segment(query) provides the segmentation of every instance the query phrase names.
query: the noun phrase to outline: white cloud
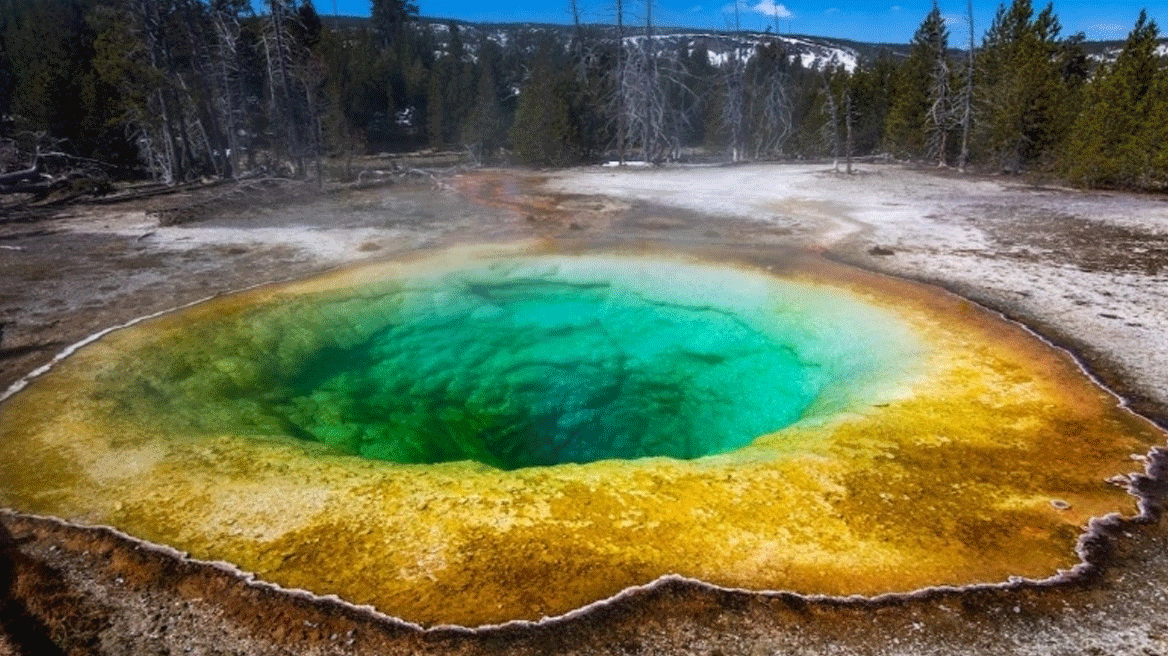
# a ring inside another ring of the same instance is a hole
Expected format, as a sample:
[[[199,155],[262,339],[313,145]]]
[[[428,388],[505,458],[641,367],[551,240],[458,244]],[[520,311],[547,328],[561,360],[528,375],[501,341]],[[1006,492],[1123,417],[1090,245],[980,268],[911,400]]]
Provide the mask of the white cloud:
[[[761,0],[751,8],[751,10],[771,17],[780,18],[790,18],[794,15],[782,4],[777,4],[771,0]]]
[[[738,0],[738,10],[741,12],[751,12],[760,14],[774,18],[792,18],[794,14],[782,4],[777,4],[772,0],[758,0],[755,3],[750,0]],[[723,6],[723,12],[728,13],[732,13],[735,8],[735,4],[731,3]]]
[[[826,9],[824,13],[827,14],[832,14],[839,13],[840,9],[837,7],[833,7]]]
[[[893,12],[901,12],[903,8],[899,5],[894,5],[889,9]]]
[[[688,10],[689,12],[694,13],[701,12],[704,8],[700,5],[693,5],[695,6],[691,6]]]

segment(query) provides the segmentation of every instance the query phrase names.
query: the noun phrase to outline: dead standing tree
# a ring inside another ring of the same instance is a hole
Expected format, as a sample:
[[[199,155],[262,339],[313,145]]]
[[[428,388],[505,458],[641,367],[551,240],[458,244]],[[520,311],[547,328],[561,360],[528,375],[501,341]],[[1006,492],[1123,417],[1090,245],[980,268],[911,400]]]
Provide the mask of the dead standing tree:
[[[855,112],[850,79],[846,78],[844,81],[845,84],[843,102],[842,104],[844,113],[845,133],[845,143],[844,143],[846,163],[846,173],[850,176],[853,172],[853,154],[854,150],[853,131]]]
[[[827,116],[827,120],[821,130],[824,136],[830,141],[833,161],[833,170],[838,173],[839,167],[840,145],[839,110],[831,83],[831,76],[825,71],[822,80],[822,91],[824,98],[824,109]]]
[[[929,96],[930,104],[926,115],[928,134],[927,149],[936,158],[939,167],[945,167],[948,136],[955,122],[954,108],[950,85],[950,71],[947,57],[943,54],[934,61],[930,79]]]
[[[625,38],[624,33],[623,0],[616,0],[617,25],[615,78],[609,86],[612,90],[609,101],[604,104],[615,123],[615,135],[620,166],[625,164],[628,148],[638,148],[645,162],[657,162],[680,151],[680,132],[688,122],[687,112],[697,100],[691,89],[684,59],[676,52],[659,53],[656,45],[652,20],[652,0],[646,0],[644,36]]]
[[[127,0],[121,7],[99,6],[90,18],[97,31],[95,65],[101,78],[119,89],[118,98],[128,131],[155,179],[171,185],[203,172],[228,177],[233,168],[227,160],[235,130],[222,106],[224,82],[230,75],[221,60],[225,57],[222,44],[217,44],[215,7],[193,0]]]
[[[682,142],[691,136],[694,127],[692,122],[702,100],[694,90],[694,77],[689,66],[688,49],[683,44],[672,50],[660,53],[657,60],[658,80],[661,87],[658,132],[657,142],[659,148],[657,157],[673,161],[680,158]]]
[[[136,75],[121,76],[123,91],[127,91],[127,124],[133,130],[134,141],[155,178],[170,185],[185,178],[185,162],[183,140],[179,134],[178,104],[171,88],[173,73],[164,36],[166,19],[164,3],[151,0],[129,0],[123,23],[117,27],[126,32],[108,36],[114,39],[124,35],[128,51],[121,52],[127,57],[127,69]]]
[[[735,44],[734,52],[730,55],[722,75],[723,86],[725,93],[721,122],[724,130],[729,134],[732,163],[744,160],[745,113],[745,75],[746,61]]]
[[[120,6],[98,6],[90,18],[97,31],[95,64],[101,78],[118,88],[125,123],[140,154],[155,178],[168,184],[179,182],[213,162],[215,147],[210,143],[220,137],[205,104],[213,94],[204,89],[208,72],[200,68],[207,62],[202,5],[192,0],[128,0]]]
[[[317,56],[310,52],[306,52],[294,69],[294,75],[303,92],[304,108],[306,112],[308,134],[307,134],[315,169],[317,188],[323,187],[323,166],[321,158],[324,137],[323,120],[327,107],[327,101],[324,96],[324,87],[327,76],[327,67]]]
[[[750,87],[753,92],[750,96],[750,115],[756,123],[752,131],[754,158],[782,155],[783,147],[793,130],[792,107],[790,96],[790,80],[786,70],[786,54],[777,38],[773,43],[759,46],[752,61],[752,73],[747,76],[750,80]]]
[[[827,114],[827,120],[821,130],[823,135],[831,144],[833,163],[833,171],[838,172],[841,155],[841,150],[846,161],[846,173],[852,174],[854,107],[849,73],[841,67],[840,69],[825,69],[822,75],[822,93],[824,97],[823,111]]]
[[[644,46],[639,37],[632,37],[623,58],[622,77],[617,87],[618,98],[610,104],[625,113],[618,119],[618,129],[623,126],[624,132],[618,136],[618,141],[628,147],[640,149],[644,162],[658,162],[678,156],[683,133],[690,128],[690,113],[699,100],[692,90],[691,79],[683,53],[677,50],[662,51]]]
[[[760,150],[766,153],[774,155],[782,155],[784,146],[793,131],[792,106],[789,91],[789,80],[785,73],[777,70],[768,78],[763,103],[763,120],[768,129],[764,132],[765,140],[760,140]]]
[[[242,8],[236,0],[213,0],[210,7],[210,16],[215,36],[216,46],[214,68],[216,92],[216,107],[220,114],[226,141],[226,160],[228,177],[233,177],[240,169],[240,156],[241,148],[240,129],[244,98],[239,62],[240,58],[239,46],[241,35],[241,24],[239,18]]]
[[[280,135],[283,154],[291,160],[297,176],[303,173],[304,163],[293,100],[299,94],[294,94],[292,88],[293,80],[290,71],[293,65],[292,41],[289,23],[292,17],[283,0],[268,0],[270,13],[264,27],[262,38],[267,70],[271,121],[276,133]]]
[[[616,72],[616,87],[615,91],[616,105],[616,116],[617,124],[616,133],[619,165],[623,167],[626,162],[626,127],[625,100],[625,77],[624,34],[623,19],[624,15],[623,0],[615,0],[617,25],[616,44],[616,55],[617,59]]]
[[[657,101],[661,91],[656,63],[652,19],[652,0],[646,0],[645,34],[643,43],[642,76],[640,83],[643,87],[642,96],[642,145],[643,161],[650,162],[654,160],[655,141],[658,135],[655,128],[662,124],[662,118],[659,114],[660,107]]]
[[[969,143],[973,118],[972,110],[975,68],[975,41],[973,9],[972,0],[968,1],[967,8],[967,19],[969,30],[968,57],[964,73],[964,84],[956,103],[960,110],[960,124],[962,128],[962,139],[958,165],[960,172],[964,173],[968,164],[969,154]]]
[[[719,85],[723,92],[723,101],[720,114],[720,122],[723,132],[728,135],[731,161],[738,162],[744,158],[746,128],[745,123],[747,111],[746,84],[746,71],[749,57],[742,52],[741,44],[742,40],[739,0],[735,0],[733,19],[734,36],[731,52],[719,76]]]
[[[655,108],[660,104],[659,87],[652,83],[652,64],[647,58],[647,50],[638,38],[631,38],[632,45],[626,49],[619,91],[621,95],[617,106],[625,113],[620,123],[625,131],[619,138],[626,148],[640,150],[643,161],[650,161],[653,132],[652,126],[656,119]]]
[[[633,148],[640,150],[642,159],[647,162],[652,161],[655,143],[662,120],[661,107],[664,103],[658,78],[657,64],[653,54],[651,18],[651,0],[647,0],[647,16],[644,36],[623,38],[623,19],[618,22],[618,67],[614,101],[617,124],[617,138],[621,164],[624,165],[626,149]],[[617,1],[618,13],[623,12],[623,2]]]

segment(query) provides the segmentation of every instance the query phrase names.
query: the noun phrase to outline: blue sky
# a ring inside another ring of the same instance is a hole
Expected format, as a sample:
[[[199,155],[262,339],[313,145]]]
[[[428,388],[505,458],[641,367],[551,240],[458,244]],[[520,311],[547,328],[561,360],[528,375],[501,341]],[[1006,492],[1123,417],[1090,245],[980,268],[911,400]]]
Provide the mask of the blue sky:
[[[845,38],[873,42],[907,42],[931,7],[931,0],[738,0],[743,28],[761,30],[778,20],[781,32]],[[1134,23],[1141,8],[1148,7],[1150,16],[1168,31],[1168,10],[1162,4],[1127,0],[1058,0],[1053,4],[1066,34],[1082,31],[1092,40],[1123,39]],[[515,0],[500,2],[484,2],[480,0],[417,0],[423,16],[494,22],[524,21],[566,23],[571,21],[569,0]],[[734,0],[654,0],[654,20],[655,24],[701,28],[724,29],[732,27]],[[966,0],[941,0],[938,5],[949,20],[953,45],[966,38]],[[344,15],[369,15],[369,0],[315,0],[319,13],[330,14],[336,11]],[[578,0],[585,22],[615,22],[614,0]],[[975,32],[979,40],[992,19],[998,4],[998,0],[974,0]],[[639,22],[644,20],[644,0],[625,0],[626,22]],[[1037,9],[1045,6],[1044,0],[1033,0]]]

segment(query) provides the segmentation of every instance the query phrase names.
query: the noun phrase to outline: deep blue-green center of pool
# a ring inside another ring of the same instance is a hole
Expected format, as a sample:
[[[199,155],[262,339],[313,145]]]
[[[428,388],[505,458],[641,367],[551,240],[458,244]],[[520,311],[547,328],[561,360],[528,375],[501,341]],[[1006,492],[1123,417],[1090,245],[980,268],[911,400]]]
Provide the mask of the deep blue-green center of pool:
[[[469,284],[445,291],[440,308],[393,323],[354,348],[321,352],[266,410],[283,418],[290,433],[370,458],[406,463],[474,460],[504,469],[655,456],[689,459],[733,450],[797,420],[814,398],[818,387],[793,349],[752,327],[731,312],[706,307],[654,302],[603,283],[577,284],[551,281],[522,280]]]
[[[343,273],[325,280],[210,304],[181,324],[172,322],[101,375],[96,395],[104,399],[111,418],[134,426],[155,425],[176,436],[227,436],[295,442],[313,450],[408,464],[473,461],[503,469],[652,457],[694,459],[737,450],[800,420],[820,421],[848,409],[868,406],[896,391],[893,383],[915,362],[915,341],[897,317],[844,290],[737,269],[672,261],[599,256],[540,257],[448,263],[427,261],[407,270]]]

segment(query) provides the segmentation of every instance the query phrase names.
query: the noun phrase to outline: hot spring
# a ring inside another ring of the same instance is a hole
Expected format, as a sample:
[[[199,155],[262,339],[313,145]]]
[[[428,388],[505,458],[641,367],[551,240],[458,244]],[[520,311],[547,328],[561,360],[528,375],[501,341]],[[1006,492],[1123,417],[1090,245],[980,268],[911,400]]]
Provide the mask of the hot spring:
[[[354,288],[345,298],[326,294],[300,302],[281,299],[181,333],[135,355],[103,378],[98,397],[117,405],[117,414],[150,414],[150,421],[179,431],[281,435],[327,445],[342,453],[407,464],[472,460],[502,469],[660,456],[689,459],[731,451],[800,420],[865,395],[875,381],[892,381],[914,364],[914,337],[893,315],[826,289],[711,268],[668,262],[576,257],[519,260]]]
[[[1133,509],[1129,497],[1103,481],[1160,438],[1156,431],[1121,409],[1060,353],[952,297],[822,264],[777,275],[758,268],[644,253],[556,254],[518,245],[445,251],[408,262],[370,266],[215,300],[113,333],[72,356],[5,404],[0,426],[0,502],[20,510],[109,525],[206,559],[225,560],[275,583],[343,597],[419,623],[479,624],[559,614],[670,573],[734,587],[834,594],[868,593],[1052,574],[1077,563],[1074,545],[1088,516]]]
[[[796,421],[826,383],[821,364],[799,358],[797,317],[775,334],[736,315],[731,303],[688,295],[684,281],[669,289],[630,284],[619,263],[580,273],[559,268],[501,267],[444,276],[430,289],[410,291],[410,299],[390,298],[385,303],[404,307],[385,314],[400,318],[356,342],[320,345],[284,364],[262,357],[277,346],[249,343],[240,350],[260,357],[227,364],[228,379],[215,382],[217,399],[247,397],[247,412],[232,413],[232,424],[282,429],[291,436],[318,441],[364,457],[403,463],[427,463],[473,460],[504,469],[656,456],[688,459],[732,450]],[[250,370],[244,379],[229,375],[239,366]]]

